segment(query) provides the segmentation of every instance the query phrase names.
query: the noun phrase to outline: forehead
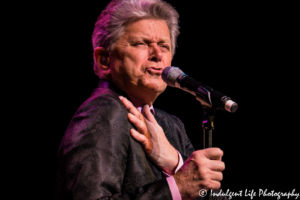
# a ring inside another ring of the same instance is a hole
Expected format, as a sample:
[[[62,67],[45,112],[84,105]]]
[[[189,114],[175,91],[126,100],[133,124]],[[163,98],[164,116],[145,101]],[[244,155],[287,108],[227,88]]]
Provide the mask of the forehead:
[[[128,39],[143,38],[155,41],[159,41],[170,42],[170,34],[169,29],[165,21],[164,20],[148,19],[144,19],[131,23],[126,26],[124,36],[128,38]]]

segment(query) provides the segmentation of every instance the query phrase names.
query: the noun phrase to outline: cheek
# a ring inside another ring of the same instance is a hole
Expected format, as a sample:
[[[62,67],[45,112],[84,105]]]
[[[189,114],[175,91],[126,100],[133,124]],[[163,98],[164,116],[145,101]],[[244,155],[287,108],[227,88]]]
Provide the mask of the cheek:
[[[136,75],[141,75],[145,70],[145,63],[147,60],[147,56],[145,52],[141,52],[139,51],[137,52],[133,51],[124,56],[123,65],[125,70],[129,73]]]
[[[120,73],[122,66],[122,62],[120,60],[116,60],[110,59],[110,66],[111,74],[112,76],[116,76],[116,75],[120,74]]]
[[[142,67],[141,66],[139,60],[133,58],[128,56],[126,56],[121,60],[113,60],[115,61],[111,63],[113,67],[111,68],[111,72],[112,78],[116,81],[121,82],[126,85],[129,83],[127,82],[138,82],[138,81],[143,75]]]
[[[166,56],[165,63],[163,63],[167,66],[165,67],[171,66],[172,56],[171,54],[170,54]]]
[[[127,74],[125,67],[124,69],[124,64],[123,60],[115,59],[113,60],[111,60],[110,65],[111,77],[114,83],[119,86],[124,84],[124,81],[125,83],[127,78],[128,80],[128,72]]]

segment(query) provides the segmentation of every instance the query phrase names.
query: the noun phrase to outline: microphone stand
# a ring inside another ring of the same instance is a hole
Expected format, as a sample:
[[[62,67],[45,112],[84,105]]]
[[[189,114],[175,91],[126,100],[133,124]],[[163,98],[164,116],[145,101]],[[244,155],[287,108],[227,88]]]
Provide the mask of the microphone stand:
[[[214,123],[213,125],[214,120],[214,116],[213,116],[216,110],[212,105],[211,96],[211,95],[210,91],[205,88],[201,86],[200,85],[195,93],[196,95],[196,99],[201,103],[203,110],[202,122],[203,136],[203,149],[212,147],[212,131],[214,128]],[[209,191],[206,191],[206,196],[203,198],[206,200],[212,200],[212,196]]]
[[[203,111],[202,123],[203,135],[203,149],[212,147],[212,131],[214,128],[214,123],[213,125],[214,120],[214,116],[215,110],[212,108],[207,108],[207,107],[202,105]],[[207,195],[203,198],[206,200],[212,200],[212,196],[208,190],[206,194]]]
[[[208,107],[203,106],[203,115],[202,120],[203,138],[203,149],[212,147],[212,131],[214,128],[214,123],[213,125],[214,119],[214,115],[213,117],[214,111],[211,109],[206,108]]]

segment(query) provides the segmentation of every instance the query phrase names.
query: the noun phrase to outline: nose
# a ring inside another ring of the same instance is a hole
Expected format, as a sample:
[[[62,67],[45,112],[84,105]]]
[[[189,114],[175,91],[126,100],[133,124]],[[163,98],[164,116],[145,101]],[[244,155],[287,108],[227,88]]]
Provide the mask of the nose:
[[[149,50],[149,56],[148,60],[150,61],[159,62],[162,60],[162,52],[160,48],[157,44],[153,44],[148,46],[150,47]]]

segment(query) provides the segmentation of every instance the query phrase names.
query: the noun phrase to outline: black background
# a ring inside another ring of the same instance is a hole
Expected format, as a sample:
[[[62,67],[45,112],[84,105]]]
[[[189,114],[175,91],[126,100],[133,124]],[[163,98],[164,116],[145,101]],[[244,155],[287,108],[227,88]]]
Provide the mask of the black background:
[[[181,68],[187,74],[199,81],[230,97],[240,105],[235,114],[220,111],[215,114],[215,129],[213,133],[213,146],[221,148],[224,152],[223,160],[226,166],[221,188],[231,191],[267,189],[284,192],[293,191],[300,192],[298,181],[300,177],[298,149],[298,119],[299,114],[297,90],[298,82],[297,77],[299,64],[294,61],[300,56],[296,51],[300,47],[296,45],[297,33],[296,12],[293,11],[294,5],[237,3],[189,4],[179,1],[166,1],[173,5],[180,15],[180,33],[178,40],[176,53],[171,65]],[[49,193],[54,192],[56,169],[56,155],[61,140],[69,122],[76,110],[89,96],[98,83],[98,79],[93,72],[93,64],[91,37],[95,21],[103,8],[107,5],[108,1],[100,1],[96,3],[80,3],[49,5],[41,13],[44,17],[44,23],[35,25],[40,27],[36,33],[41,40],[41,48],[37,49],[42,56],[43,63],[39,66],[44,70],[41,79],[36,84],[43,85],[46,96],[45,104],[41,107],[43,120],[41,124],[47,135],[47,151],[51,151],[47,173],[51,176],[48,183],[49,187]],[[192,95],[178,89],[168,87],[166,91],[155,101],[154,106],[180,118],[185,125],[188,135],[196,149],[201,149],[202,137],[201,123],[202,109],[200,104]]]

